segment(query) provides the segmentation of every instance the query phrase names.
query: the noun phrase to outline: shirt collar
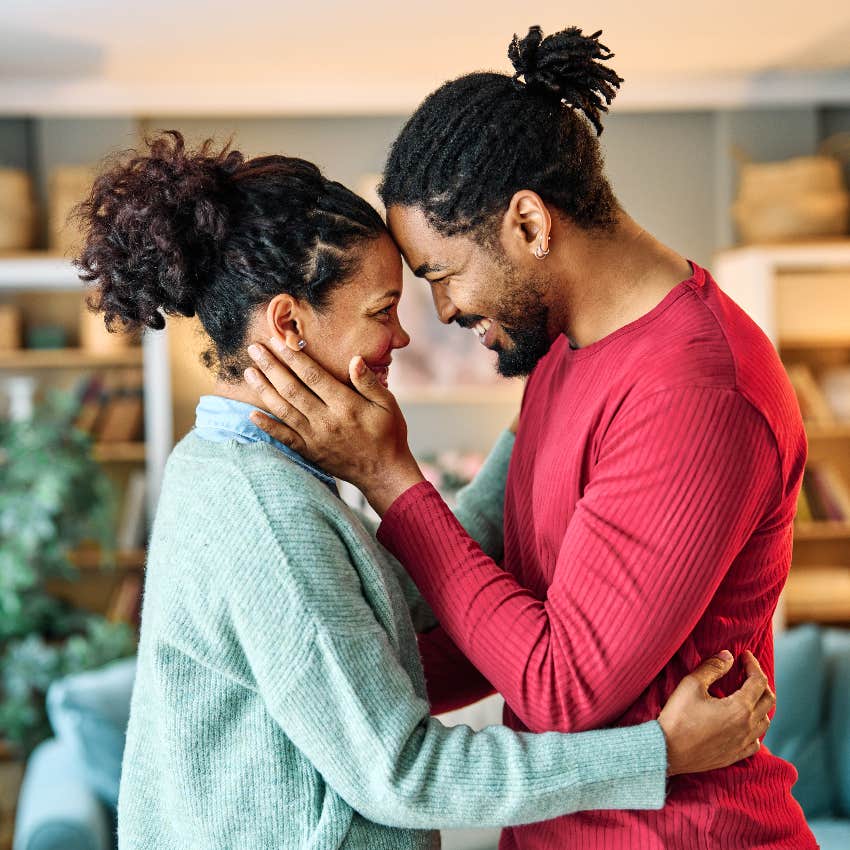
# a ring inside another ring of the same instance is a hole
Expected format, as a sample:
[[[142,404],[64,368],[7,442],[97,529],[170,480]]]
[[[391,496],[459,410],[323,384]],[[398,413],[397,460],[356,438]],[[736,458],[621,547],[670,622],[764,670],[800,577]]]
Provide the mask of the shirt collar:
[[[279,450],[293,462],[321,481],[338,496],[338,492],[335,479],[309,462],[292,449],[268,434],[250,420],[250,413],[260,409],[250,404],[216,395],[204,395],[200,399],[196,409],[196,417],[194,433],[201,438],[214,442],[233,440],[240,443],[265,442]]]

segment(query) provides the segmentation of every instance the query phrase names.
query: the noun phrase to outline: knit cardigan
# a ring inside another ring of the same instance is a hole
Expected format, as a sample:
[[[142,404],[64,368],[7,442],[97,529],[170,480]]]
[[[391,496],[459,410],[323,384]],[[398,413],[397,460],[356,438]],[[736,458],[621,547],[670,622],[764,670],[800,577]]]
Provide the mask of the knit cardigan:
[[[585,809],[659,808],[665,799],[666,741],[657,723],[577,734],[521,734],[497,725],[476,733],[464,726],[447,728],[430,716],[414,624],[427,614],[412,583],[351,509],[318,480],[269,444],[211,443],[190,432],[175,448],[168,462],[152,536],[146,576],[136,682],[134,686],[118,807],[119,850],[333,850],[415,850],[439,847],[438,828],[514,825]],[[495,558],[500,554],[503,491],[512,438],[504,435],[478,477],[460,497],[458,513],[468,530]]]

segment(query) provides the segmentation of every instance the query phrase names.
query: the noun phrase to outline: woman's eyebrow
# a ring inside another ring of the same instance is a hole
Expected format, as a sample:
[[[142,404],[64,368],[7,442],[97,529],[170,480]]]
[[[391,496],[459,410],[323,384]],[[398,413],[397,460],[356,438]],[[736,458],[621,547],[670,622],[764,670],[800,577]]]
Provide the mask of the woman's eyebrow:
[[[375,298],[370,301],[370,306],[376,305],[384,301],[389,298],[394,299],[399,299],[401,296],[401,291],[397,289],[393,289],[395,290],[390,290],[379,296]]]

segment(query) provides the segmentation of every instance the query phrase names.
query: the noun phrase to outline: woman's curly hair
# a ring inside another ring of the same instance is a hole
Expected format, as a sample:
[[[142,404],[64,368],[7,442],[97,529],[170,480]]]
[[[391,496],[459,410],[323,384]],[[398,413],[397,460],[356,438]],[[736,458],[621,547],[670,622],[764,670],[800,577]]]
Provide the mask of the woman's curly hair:
[[[103,313],[108,327],[163,329],[166,315],[198,316],[214,345],[204,361],[226,380],[239,380],[245,365],[244,343],[252,311],[283,291],[322,310],[334,289],[353,275],[359,261],[358,244],[387,232],[379,215],[366,201],[342,185],[326,178],[315,165],[300,158],[266,156],[248,159],[228,145],[216,150],[211,139],[194,150],[188,149],[182,135],[172,129],[147,142],[144,149],[119,154],[95,180],[90,195],[74,212],[86,238],[77,262],[81,279],[93,285],[89,305]]]

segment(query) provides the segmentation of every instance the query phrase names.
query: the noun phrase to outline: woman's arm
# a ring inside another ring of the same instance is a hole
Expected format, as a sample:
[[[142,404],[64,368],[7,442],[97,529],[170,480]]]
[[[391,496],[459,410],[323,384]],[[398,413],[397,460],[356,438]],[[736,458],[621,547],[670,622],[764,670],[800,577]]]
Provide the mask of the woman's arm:
[[[503,526],[505,489],[509,464],[515,440],[515,431],[505,430],[499,437],[479,472],[472,481],[458,492],[456,506],[453,512],[467,532],[491,559],[498,562],[502,560],[504,544]]]
[[[509,825],[548,819],[581,809],[658,808],[663,804],[669,751],[671,771],[713,769],[738,759],[756,747],[752,719],[759,715],[754,702],[748,711],[708,697],[708,685],[729,669],[729,663],[691,686],[681,708],[666,720],[667,744],[661,724],[655,721],[628,728],[572,734],[514,732],[498,725],[475,733],[463,726],[448,729],[429,717],[428,707],[399,661],[399,651],[379,623],[380,614],[366,602],[360,576],[351,564],[349,551],[321,505],[299,505],[297,524],[283,528],[277,511],[264,532],[251,529],[250,561],[221,571],[221,592],[226,596],[233,627],[270,715],[327,781],[353,807],[369,819],[389,825],[424,828]]]

